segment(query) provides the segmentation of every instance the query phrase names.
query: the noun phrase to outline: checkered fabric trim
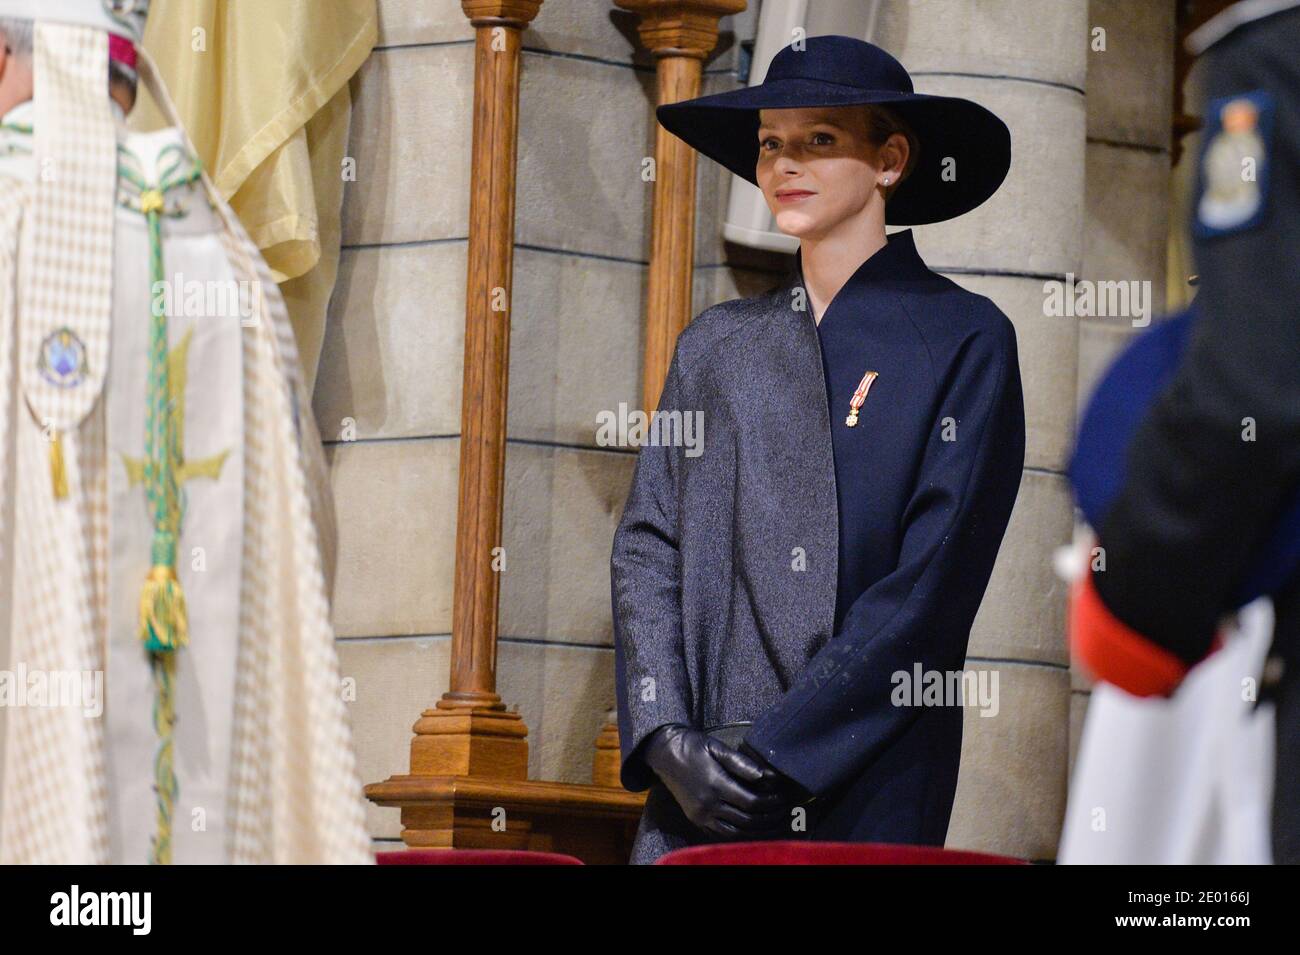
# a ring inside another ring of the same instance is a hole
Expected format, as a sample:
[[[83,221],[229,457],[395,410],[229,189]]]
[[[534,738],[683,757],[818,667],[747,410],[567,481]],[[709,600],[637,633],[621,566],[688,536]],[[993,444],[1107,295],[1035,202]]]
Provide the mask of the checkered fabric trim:
[[[16,254],[23,211],[32,197],[31,186],[0,179],[0,366],[0,480],[11,474],[15,486],[0,488],[0,500],[13,493],[12,523],[0,527],[0,581],[13,581],[11,599],[0,626],[7,629],[10,654],[5,667],[48,676],[102,672],[108,526],[106,453],[103,403],[63,437],[69,496],[56,501],[50,479],[48,434],[30,414],[14,414],[19,395],[17,308],[12,296],[16,275]],[[28,705],[8,710],[0,796],[0,863],[104,863],[109,853],[106,781],[102,718],[87,717],[80,706]]]
[[[13,440],[15,407],[20,399],[12,392],[18,381],[16,363],[16,304],[13,297],[17,272],[17,241],[24,208],[29,198],[30,187],[23,182],[0,176],[0,582],[10,579],[5,573],[9,568],[7,553],[12,528],[6,525],[11,508],[13,488],[7,485],[10,468],[3,466],[8,460],[6,456]],[[0,634],[9,623],[0,614]]]
[[[117,175],[117,141],[108,92],[108,34],[85,26],[37,22],[35,32],[34,155],[37,173],[32,215],[31,260],[22,274],[24,312],[20,350],[23,388],[36,419],[60,431],[70,431],[88,414],[100,395],[107,371],[112,298],[114,203]],[[84,348],[84,373],[76,385],[52,381],[39,369],[43,345],[52,334],[66,327]]]

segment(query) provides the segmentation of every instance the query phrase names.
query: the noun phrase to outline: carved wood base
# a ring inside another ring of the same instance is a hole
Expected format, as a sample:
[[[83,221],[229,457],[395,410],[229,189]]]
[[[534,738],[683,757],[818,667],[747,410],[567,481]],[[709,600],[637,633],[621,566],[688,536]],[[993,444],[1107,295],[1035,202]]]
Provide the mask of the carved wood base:
[[[366,797],[380,805],[400,807],[403,826],[402,839],[411,848],[457,848],[547,851],[571,854],[589,864],[626,864],[646,796],[617,788],[553,782],[447,775],[402,775],[365,786]]]
[[[466,706],[458,704],[449,693],[434,708],[423,711],[413,728],[416,734],[411,743],[410,771],[415,775],[472,775],[526,780],[528,760],[527,728],[519,714],[496,708],[491,703],[483,706]]]
[[[592,780],[594,785],[621,789],[620,770],[621,757],[619,732],[616,722],[608,721],[602,727],[595,741],[595,749],[593,760]]]

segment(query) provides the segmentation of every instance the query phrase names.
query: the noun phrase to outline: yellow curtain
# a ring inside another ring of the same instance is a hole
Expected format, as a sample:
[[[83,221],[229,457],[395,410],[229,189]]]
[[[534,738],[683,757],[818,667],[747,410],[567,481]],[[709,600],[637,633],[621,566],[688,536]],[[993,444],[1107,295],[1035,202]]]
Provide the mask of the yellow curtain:
[[[263,254],[286,299],[309,389],[313,388],[328,304],[337,273],[341,235],[342,171],[352,104],[348,82],[372,51],[378,32],[375,0],[153,0],[144,42],[160,69],[195,146],[221,195],[226,198]],[[131,121],[135,128],[148,131],[164,124],[155,106],[143,93]]]

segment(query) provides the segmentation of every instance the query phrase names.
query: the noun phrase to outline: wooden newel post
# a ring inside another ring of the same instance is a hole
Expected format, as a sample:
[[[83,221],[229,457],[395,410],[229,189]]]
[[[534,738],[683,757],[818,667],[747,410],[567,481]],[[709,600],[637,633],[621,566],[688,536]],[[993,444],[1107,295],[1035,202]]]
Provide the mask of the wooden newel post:
[[[656,123],[655,181],[642,391],[643,407],[649,411],[656,407],[678,333],[690,322],[691,314],[694,259],[694,224],[696,185],[696,151]],[[746,0],[615,0],[616,5],[641,16],[638,32],[643,44],[656,56],[657,106],[699,96],[703,62],[717,44],[719,17],[739,13],[746,9]]]
[[[449,690],[414,724],[409,777],[474,776],[521,780],[527,778],[527,729],[519,714],[508,711],[496,691],[496,655],[505,456],[521,33],[538,12],[543,0],[462,0],[462,8],[476,30],[463,392],[451,654]],[[387,782],[366,788],[372,798],[383,796]]]
[[[694,267],[694,225],[696,194],[696,152],[656,122],[655,165],[650,266],[648,280],[641,406],[648,411],[656,409],[678,334],[691,320]],[[616,6],[638,14],[640,40],[656,58],[657,106],[699,96],[703,62],[717,44],[719,18],[746,10],[746,0],[614,0]],[[608,721],[596,738],[592,780],[598,785],[620,787],[618,768],[620,760],[617,725]]]
[[[504,481],[513,252],[521,32],[536,15],[543,0],[462,0],[463,10],[475,28],[475,62],[461,440],[449,691],[416,724],[411,756],[411,773],[457,773],[527,778],[527,730],[518,714],[508,712],[496,691],[496,654]]]
[[[505,446],[521,32],[538,13],[543,0],[461,0],[476,32],[465,352],[450,688],[415,724],[409,772],[366,786],[366,795],[377,804],[401,808],[402,838],[411,847],[524,849],[569,852],[591,863],[626,862],[645,798],[618,786],[616,726],[607,725],[594,785],[528,780],[527,728],[518,714],[507,711],[496,689],[496,650]],[[650,408],[657,399],[677,331],[690,319],[694,158],[690,150],[661,131],[657,145],[659,178],[656,191],[649,340],[658,341],[656,357],[647,357],[646,380],[655,383]],[[697,95],[702,58],[714,47],[718,15],[744,9],[745,0],[704,0],[675,3],[618,1],[622,7],[645,10],[642,32],[660,57],[660,98]]]

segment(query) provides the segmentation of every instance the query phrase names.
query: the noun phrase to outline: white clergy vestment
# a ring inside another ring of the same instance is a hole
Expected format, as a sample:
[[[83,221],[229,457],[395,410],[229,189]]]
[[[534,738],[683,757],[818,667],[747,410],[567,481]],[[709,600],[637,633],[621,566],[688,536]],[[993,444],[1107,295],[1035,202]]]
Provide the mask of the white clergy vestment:
[[[334,539],[324,463],[282,299],[255,247],[205,177],[166,192],[161,229],[168,312],[168,391],[178,426],[182,520],[175,567],[188,604],[189,644],[176,651],[171,852],[175,863],[355,863],[372,861],[329,615]],[[143,863],[157,834],[155,690],[152,668],[139,636],[139,596],[151,564],[152,515],[142,482],[152,298],[149,233],[128,181],[120,177],[113,225],[112,308],[106,368],[95,369],[75,332],[34,339],[24,324],[25,278],[32,258],[30,212],[40,174],[29,130],[44,119],[30,102],[0,118],[0,468],[0,646],[13,695],[19,674],[86,689],[76,705],[36,705],[27,681],[24,704],[0,707],[0,863]],[[23,365],[34,353],[46,386],[80,388],[79,371],[100,394],[84,418],[60,437],[64,489],[54,479],[49,430],[33,412]],[[155,185],[168,164],[193,155],[181,130],[130,134],[117,118],[120,163]],[[144,56],[140,74],[174,115]],[[76,236],[61,251],[76,268]]]

